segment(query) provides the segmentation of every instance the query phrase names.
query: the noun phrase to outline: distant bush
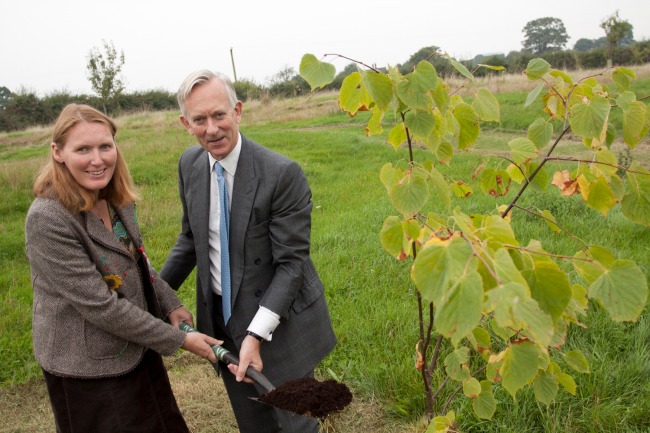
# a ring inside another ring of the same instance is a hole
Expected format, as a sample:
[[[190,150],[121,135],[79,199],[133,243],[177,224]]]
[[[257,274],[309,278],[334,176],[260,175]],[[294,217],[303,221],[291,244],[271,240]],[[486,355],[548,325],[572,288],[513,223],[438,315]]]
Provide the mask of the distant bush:
[[[607,59],[604,48],[601,48],[590,51],[577,53],[578,61],[579,66],[584,69],[591,69],[602,68],[607,66]]]
[[[554,52],[550,52],[542,53],[540,57],[547,61],[555,67],[553,68],[564,70],[575,70],[577,66],[577,59],[575,53],[572,51],[556,51]]]
[[[243,102],[254,99],[260,99],[264,93],[263,87],[255,83],[254,81],[246,79],[242,79],[244,80],[239,80],[234,83],[235,90],[238,97]]]

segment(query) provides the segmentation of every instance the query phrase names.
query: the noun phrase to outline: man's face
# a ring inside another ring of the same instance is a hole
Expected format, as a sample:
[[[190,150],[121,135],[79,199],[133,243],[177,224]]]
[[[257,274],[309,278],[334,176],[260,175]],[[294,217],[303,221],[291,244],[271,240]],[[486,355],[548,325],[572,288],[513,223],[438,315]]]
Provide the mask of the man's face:
[[[203,148],[214,156],[215,160],[220,160],[227,156],[237,144],[239,123],[241,118],[242,104],[238,101],[235,107],[232,107],[224,84],[219,79],[213,79],[207,82],[194,87],[191,93],[185,102],[185,115],[180,116],[181,121],[191,135],[195,136]]]

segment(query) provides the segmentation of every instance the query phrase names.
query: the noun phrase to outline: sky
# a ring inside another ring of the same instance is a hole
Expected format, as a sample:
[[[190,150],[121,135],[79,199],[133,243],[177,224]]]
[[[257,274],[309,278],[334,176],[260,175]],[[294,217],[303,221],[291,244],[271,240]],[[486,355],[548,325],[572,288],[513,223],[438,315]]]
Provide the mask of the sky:
[[[520,0],[468,0],[460,1],[418,0],[411,1],[385,0],[272,1],[250,0],[224,2],[219,0],[3,0],[0,4],[0,84],[15,92],[23,90],[37,93],[41,96],[59,92],[92,94],[86,67],[88,54],[92,48],[101,48],[104,40],[126,55],[122,74],[127,92],[157,90],[175,92],[185,77],[194,70],[206,68],[226,73],[232,78],[251,80],[263,85],[283,69],[292,68],[297,74],[302,55],[308,53],[332,63],[339,72],[351,61],[326,54],[336,54],[379,67],[404,63],[421,48],[434,45],[459,60],[472,58],[478,54],[506,53],[520,50],[524,35],[522,31],[527,22],[544,17],[554,17],[562,20],[570,38],[566,48],[571,48],[579,38],[597,39],[605,35],[598,24],[618,10],[620,18],[633,25],[634,38],[638,41],[650,39],[650,0],[547,0],[535,2]]]

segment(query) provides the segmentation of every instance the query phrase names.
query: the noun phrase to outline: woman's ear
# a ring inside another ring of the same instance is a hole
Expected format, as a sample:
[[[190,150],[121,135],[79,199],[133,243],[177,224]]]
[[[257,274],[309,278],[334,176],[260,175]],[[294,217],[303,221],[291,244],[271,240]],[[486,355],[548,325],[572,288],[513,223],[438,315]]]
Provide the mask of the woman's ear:
[[[62,163],[64,162],[62,157],[61,150],[60,150],[55,142],[51,142],[51,152],[53,157],[56,162]]]

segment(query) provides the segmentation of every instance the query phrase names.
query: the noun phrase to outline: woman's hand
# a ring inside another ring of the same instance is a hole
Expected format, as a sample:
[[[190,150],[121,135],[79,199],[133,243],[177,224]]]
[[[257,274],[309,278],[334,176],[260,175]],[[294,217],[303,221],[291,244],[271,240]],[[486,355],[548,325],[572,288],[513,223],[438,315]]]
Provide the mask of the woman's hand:
[[[198,332],[188,332],[186,338],[181,347],[186,350],[202,358],[208,359],[212,363],[216,363],[218,360],[211,347],[211,345],[222,345],[223,341],[214,338]]]
[[[171,325],[177,328],[181,322],[185,322],[191,326],[194,327],[193,321],[193,317],[191,313],[185,307],[181,305],[181,306],[175,309],[168,314],[168,318]]]

